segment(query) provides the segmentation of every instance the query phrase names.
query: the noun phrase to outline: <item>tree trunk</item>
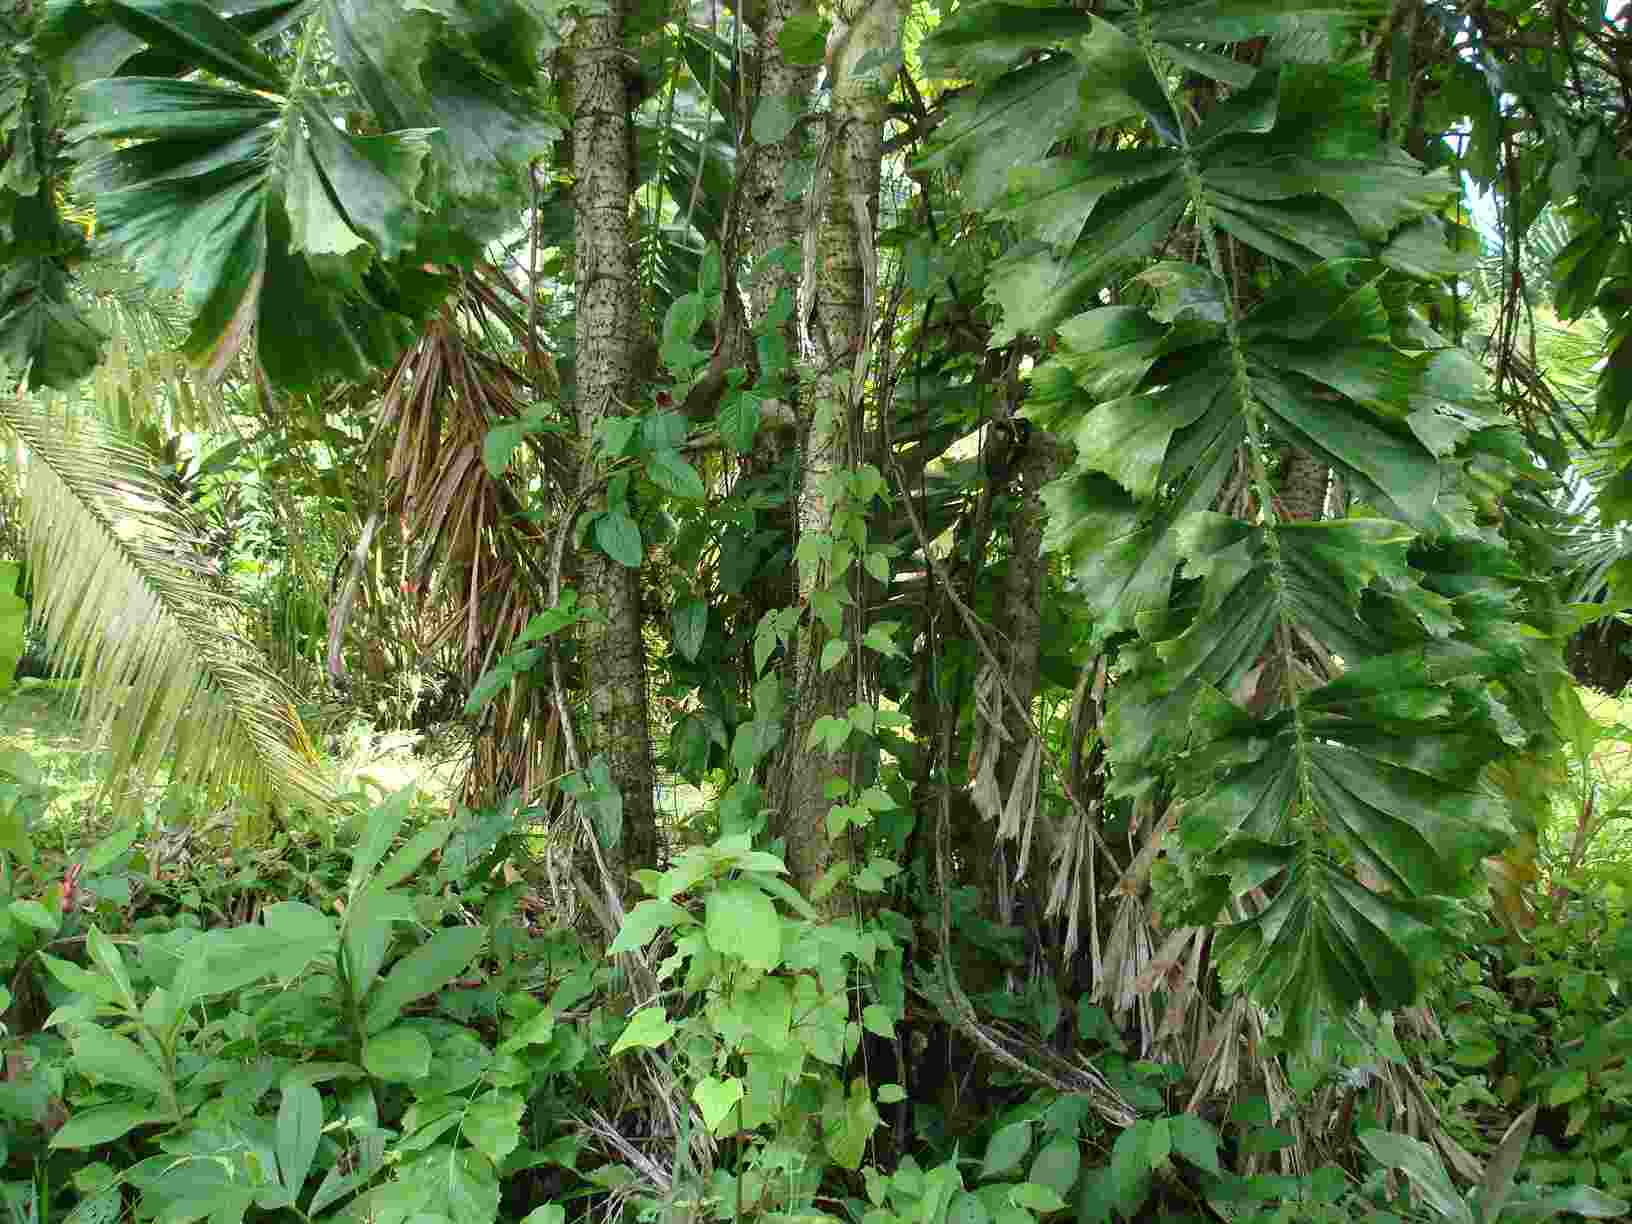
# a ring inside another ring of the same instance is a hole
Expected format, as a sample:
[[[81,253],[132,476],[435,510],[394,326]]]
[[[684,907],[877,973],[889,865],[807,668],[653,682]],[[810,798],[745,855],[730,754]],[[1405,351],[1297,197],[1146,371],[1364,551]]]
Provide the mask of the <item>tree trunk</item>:
[[[797,275],[784,265],[765,266],[764,257],[781,246],[796,249],[803,232],[804,206],[802,195],[787,191],[789,173],[806,138],[802,125],[779,140],[755,145],[749,190],[753,206],[748,215],[751,257],[756,273],[751,289],[751,319],[756,323],[763,319],[780,291],[797,292]],[[781,45],[782,32],[789,22],[806,16],[816,7],[808,0],[769,0],[759,40],[760,49],[757,102],[772,98],[788,98],[795,110],[803,111],[809,104],[818,67],[789,63]],[[797,353],[797,330],[791,317],[786,328],[791,354]]]
[[[1322,518],[1327,502],[1330,468],[1300,448],[1292,448],[1289,453],[1283,470],[1278,494],[1287,518],[1296,521],[1315,521]]]
[[[1009,524],[1009,553],[997,615],[1004,638],[1000,651],[1010,685],[1020,700],[1030,706],[1039,692],[1042,626],[1042,598],[1048,566],[1042,552],[1045,517],[1040,488],[1059,473],[1060,463],[1059,448],[1049,435],[1038,432],[1031,435],[1024,452],[1014,458],[1016,494]],[[1034,753],[1025,777],[1019,776],[1030,746],[1030,734],[1015,710],[1007,702],[1002,706],[1005,729],[1009,732],[998,762],[998,779],[1004,795],[1011,795],[1017,783],[1023,788],[1022,801],[1032,802],[1038,790],[1036,783],[1041,762]],[[1032,860],[1029,834],[1022,847],[1020,865]]]
[[[577,424],[585,457],[584,480],[594,479],[593,446],[599,423],[607,416],[622,414],[633,395],[637,291],[629,210],[634,182],[633,124],[622,38],[627,0],[610,0],[598,15],[580,17],[574,54],[573,166],[575,171]],[[622,872],[656,863],[654,795],[638,570],[627,568],[595,548],[581,558],[582,594],[605,614],[606,624],[587,627],[583,642],[583,674],[589,697],[588,751],[604,756],[624,802],[622,842],[608,858]]]
[[[755,272],[750,288],[749,318],[752,326],[761,325],[780,296],[797,297],[799,281],[797,256],[804,227],[804,197],[788,190],[789,176],[807,139],[807,127],[799,126],[778,141],[755,144],[750,154],[751,180],[747,185],[749,204],[745,214],[750,264]],[[799,353],[799,331],[791,309],[780,333],[790,368],[782,373],[762,369],[759,390],[765,399],[761,426],[748,457],[746,480],[784,500],[763,510],[763,525],[783,537],[790,558],[797,542],[796,501],[792,469],[796,467],[798,438],[794,406],[800,398],[796,368],[792,368]],[[813,12],[811,0],[770,0],[759,24],[756,105],[770,98],[789,98],[794,109],[802,112],[810,103],[818,66],[790,64],[781,45],[782,32],[789,22]],[[764,613],[796,604],[799,595],[791,565],[766,567],[749,588],[756,622]],[[781,250],[789,257],[772,261],[767,257]],[[786,662],[797,667],[792,650]]]
[[[832,96],[827,205],[818,242],[818,259],[805,360],[816,372],[805,418],[798,520],[800,536],[833,532],[836,505],[830,477],[848,464],[849,433],[859,422],[867,332],[880,173],[885,104],[894,74],[862,60],[900,45],[903,13],[899,0],[873,0],[839,7],[828,43]],[[782,815],[788,865],[798,885],[807,889],[833,864],[836,849],[827,834],[828,782],[836,777],[852,780],[856,735],[837,757],[804,748],[809,729],[823,716],[841,717],[856,698],[855,654],[828,672],[817,665],[830,631],[812,614],[798,644],[800,683],[793,713]],[[800,597],[805,601],[826,576],[802,575]],[[851,628],[852,652],[860,650],[858,625]]]
[[[1309,522],[1321,520],[1326,511],[1332,469],[1301,448],[1293,447],[1287,451],[1279,479],[1279,487],[1275,494],[1282,521]],[[1263,655],[1262,666],[1254,691],[1247,704],[1252,713],[1261,714],[1285,700],[1287,676],[1285,652],[1273,642]],[[1310,647],[1308,643],[1301,643],[1298,648],[1307,653]],[[1320,660],[1320,666],[1326,667],[1330,660]]]

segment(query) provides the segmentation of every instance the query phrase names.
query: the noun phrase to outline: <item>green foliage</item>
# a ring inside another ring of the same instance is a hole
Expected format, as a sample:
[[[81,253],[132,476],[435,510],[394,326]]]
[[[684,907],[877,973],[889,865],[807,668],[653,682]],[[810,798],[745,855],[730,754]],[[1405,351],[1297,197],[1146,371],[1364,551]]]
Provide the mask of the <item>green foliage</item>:
[[[56,940],[47,947],[83,946],[83,963],[43,949],[70,913],[14,899],[9,908],[13,963],[45,969],[40,983],[55,1006],[44,1029],[11,1054],[33,1070],[0,1091],[0,1112],[24,1139],[44,1121],[49,1149],[27,1142],[13,1154],[83,1153],[98,1158],[107,1175],[82,1184],[78,1211],[89,1212],[124,1185],[147,1216],[231,1219],[287,1207],[310,1219],[400,1218],[429,1209],[457,1224],[494,1221],[502,1173],[537,1158],[522,1124],[529,1100],[539,1100],[551,1077],[583,1059],[584,1040],[555,1024],[556,1012],[516,988],[540,968],[505,918],[516,891],[494,890],[483,908],[489,924],[461,922],[443,881],[458,880],[467,903],[482,904],[481,871],[442,878],[425,870],[430,856],[452,850],[450,822],[433,823],[402,839],[410,798],[404,793],[365,816],[335,905],[339,920],[303,901],[280,900],[263,907],[256,922],[206,929],[166,924],[112,938],[90,921],[81,940]],[[91,852],[85,875],[111,868],[130,849],[129,835]],[[478,983],[491,1001],[484,1019],[459,999]],[[65,1118],[51,1122],[52,1096],[66,1098]],[[570,1007],[581,990],[557,992],[556,1007]],[[418,927],[429,933],[403,942],[402,931]]]
[[[1468,1130],[1465,1114],[1501,1109],[1527,1099],[1540,1102],[1542,1128],[1528,1147],[1523,1169],[1539,1183],[1555,1187],[1577,1181],[1624,1195],[1632,1190],[1632,1166],[1626,1158],[1626,1137],[1632,1124],[1632,1077],[1621,1054],[1632,1034],[1632,1016],[1619,996],[1618,968],[1632,949],[1616,934],[1619,909],[1600,894],[1569,902],[1525,930],[1525,944],[1493,939],[1484,956],[1458,961],[1459,975],[1443,987],[1441,996],[1452,1009],[1443,1041],[1431,1049],[1445,1090],[1444,1105],[1453,1127]]]
[[[997,340],[1058,327],[1057,356],[1035,372],[1027,416],[1076,442],[1076,467],[1046,491],[1049,548],[1068,555],[1095,617],[1095,638],[1119,647],[1105,730],[1115,793],[1156,797],[1178,807],[1183,874],[1195,893],[1186,922],[1239,917],[1220,931],[1216,951],[1223,977],[1283,1012],[1289,1035],[1306,1033],[1323,1006],[1403,1005],[1419,995],[1447,897],[1466,890],[1479,860],[1504,845],[1513,819],[1482,779],[1491,765],[1551,746],[1545,709],[1561,674],[1556,651],[1518,636],[1517,621],[1549,628],[1524,602],[1507,549],[1482,520],[1460,473],[1479,462],[1505,488],[1536,479],[1515,436],[1497,418],[1478,369],[1413,312],[1414,281],[1453,274],[1461,265],[1439,216],[1453,183],[1378,140],[1369,81],[1351,67],[1289,52],[1276,14],[1178,6],[1142,14],[1122,28],[1096,17],[1031,16],[1071,52],[996,78],[954,117],[934,164],[962,164],[973,195],[1032,237],[992,269],[986,295],[1003,313]],[[1352,500],[1347,516],[1301,523],[1280,504],[1265,459],[1271,446],[1313,456]],[[1149,126],[1137,147],[1076,153],[1009,169],[1028,138],[1051,146],[1071,123],[1097,126],[1134,118]],[[1199,260],[1150,266],[1130,287],[1150,303],[1070,311],[1153,251],[1188,212]],[[1230,85],[1230,96],[1196,125],[1178,115],[1170,61]],[[1249,29],[1273,38],[1263,66],[1222,68],[1174,44],[1230,39]],[[1028,128],[1025,139],[989,142],[989,122]],[[947,33],[963,40],[995,7]],[[1336,38],[1335,14],[1306,15]],[[1219,253],[1227,240],[1238,255],[1229,273]],[[1077,94],[1097,100],[1085,117]]]
[[[1514,1178],[1535,1121],[1536,1107],[1532,1107],[1514,1122],[1493,1154],[1478,1187],[1465,1196],[1458,1195],[1439,1157],[1430,1147],[1408,1136],[1377,1130],[1364,1131],[1359,1140],[1380,1164],[1403,1172],[1420,1192],[1434,1217],[1462,1224],[1494,1224],[1499,1220],[1546,1220],[1569,1212],[1589,1218],[1613,1218],[1624,1215],[1630,1205],[1582,1185],[1538,1194],[1530,1187],[1523,1187],[1515,1194]]]
[[[57,133],[63,101],[34,40],[41,6],[28,6],[0,15],[0,366],[26,375],[30,387],[66,388],[84,377],[100,359],[102,336],[86,318],[71,289],[69,267],[85,252],[85,231],[63,215],[61,195],[64,172]]]
[[[160,293],[179,292],[192,318],[185,351],[220,374],[253,333],[257,360],[278,384],[309,388],[335,375],[359,377],[395,359],[445,292],[446,278],[429,267],[467,261],[508,223],[528,160],[561,130],[540,109],[532,54],[541,34],[533,12],[511,0],[471,7],[411,8],[390,4],[307,3],[271,22],[259,7],[225,17],[187,0],[56,5],[40,38],[64,77],[76,85],[79,187],[96,198],[100,230]],[[207,71],[209,80],[115,74],[143,54]],[[335,83],[323,79],[313,50],[322,40],[358,112],[343,112]]]
[[[0,853],[9,854],[25,862],[33,860],[33,852],[30,830],[47,808],[53,795],[53,789],[46,781],[38,765],[28,754],[16,749],[7,749],[0,756]]]
[[[56,310],[79,237],[56,226],[58,99],[73,86],[76,186],[101,235],[186,310],[189,354],[226,374],[227,465],[254,476],[256,562],[279,567],[287,643],[307,664],[362,657],[382,685],[440,659],[478,736],[470,792],[527,788],[477,814],[419,824],[394,803],[357,822],[342,856],[282,832],[223,881],[136,866],[160,831],[132,824],[57,876],[38,825],[53,779],[20,757],[0,759],[7,1074],[0,1078],[8,1204],[94,1216],[557,1224],[573,1217],[791,1221],[1393,1220],[1420,1213],[1345,1145],[1391,1105],[1450,1157],[1494,1149],[1478,1193],[1463,1196],[1428,1148],[1371,1130],[1363,1142],[1453,1219],[1604,1209],[1626,1179],[1625,977],[1597,919],[1624,913],[1624,880],[1536,911],[1531,871],[1563,739],[1589,739],[1558,659],[1565,619],[1548,585],[1561,459],[1512,373],[1524,287],[1505,274],[1488,378],[1466,351],[1459,171],[1496,190],[1513,237],[1545,194],[1564,228],[1552,299],[1566,316],[1599,309],[1608,339],[1596,428],[1623,467],[1625,218],[1612,70],[1620,39],[1559,8],[1159,2],[1081,10],[976,2],[944,14],[921,47],[866,46],[863,65],[915,60],[949,92],[907,81],[878,132],[770,83],[821,63],[834,30],[817,10],[710,13],[496,2],[61,0],[0,55],[0,349],[66,381],[95,348]],[[208,672],[243,619],[112,530],[43,577],[92,689],[137,677],[115,750],[164,759],[173,727],[197,733],[171,763],[184,779],[217,738],[194,672],[122,669],[139,649],[108,630],[156,591]],[[570,202],[628,222],[640,267],[613,365],[642,367],[577,451],[557,445],[573,398],[575,310],[602,286],[571,283]],[[601,856],[645,887],[603,958],[507,919],[527,888],[511,830],[525,812],[559,910]],[[587,695],[649,710],[702,807],[651,830],[620,742],[579,749],[573,723]],[[571,636],[594,619],[571,588],[539,598],[592,549],[629,569],[628,682],[582,662]],[[631,137],[566,151],[538,79],[546,49],[552,80],[619,71],[629,112],[590,116]],[[225,670],[252,740],[286,776],[308,755],[294,693],[250,666]],[[152,473],[101,442],[73,460],[74,490],[192,495],[173,444]],[[877,139],[915,163],[874,200],[848,145]],[[1394,1015],[1436,982],[1446,1041],[1394,1037]],[[848,292],[877,306],[853,352],[821,352]],[[633,148],[636,190],[601,199],[598,156]],[[625,45],[554,45],[568,8]],[[1491,1138],[1532,1098],[1548,1145]],[[197,555],[197,520],[172,506],[169,561]],[[1478,925],[1481,876],[1520,946]],[[231,815],[182,785],[161,814]],[[340,585],[369,609],[369,630],[332,621]],[[824,246],[861,186],[855,249]],[[1549,28],[1574,79],[1523,50]],[[869,267],[839,287],[826,273],[854,255]]]
[[[665,873],[641,873],[651,897],[633,908],[610,952],[633,952],[659,939],[668,952],[657,969],[658,981],[676,980],[682,1007],[651,1006],[634,1014],[611,1052],[640,1048],[672,1051],[672,1065],[690,1088],[705,1125],[715,1134],[750,1133],[750,1150],[735,1177],[717,1173],[709,1193],[760,1211],[792,1209],[816,1190],[803,1174],[786,1186],[759,1170],[803,1152],[802,1167],[814,1174],[829,1160],[848,1170],[859,1167],[880,1117],[866,1079],[846,1080],[843,1073],[861,1040],[862,1025],[853,1020],[847,998],[855,975],[899,972],[899,949],[883,925],[826,921],[781,878],[787,871],[779,857],[753,848],[747,835],[730,835],[707,847],[687,849]],[[865,1027],[889,1037],[901,1012],[888,990],[864,1014]],[[686,904],[701,901],[701,920]]]

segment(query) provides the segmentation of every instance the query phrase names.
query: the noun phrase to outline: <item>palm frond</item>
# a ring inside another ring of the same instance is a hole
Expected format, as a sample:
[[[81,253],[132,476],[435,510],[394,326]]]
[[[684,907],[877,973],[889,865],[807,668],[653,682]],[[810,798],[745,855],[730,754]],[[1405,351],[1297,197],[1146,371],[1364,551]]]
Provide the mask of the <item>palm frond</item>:
[[[0,398],[0,418],[21,438],[29,453],[23,511],[36,597],[35,614],[48,629],[57,670],[81,669],[80,708],[91,735],[110,730],[110,785],[151,780],[164,771],[173,782],[198,783],[217,795],[229,787],[249,796],[322,807],[333,793],[294,710],[295,695],[236,632],[245,615],[231,595],[212,582],[198,545],[203,532],[192,510],[171,493],[144,450],[95,417],[48,410],[32,398]]]

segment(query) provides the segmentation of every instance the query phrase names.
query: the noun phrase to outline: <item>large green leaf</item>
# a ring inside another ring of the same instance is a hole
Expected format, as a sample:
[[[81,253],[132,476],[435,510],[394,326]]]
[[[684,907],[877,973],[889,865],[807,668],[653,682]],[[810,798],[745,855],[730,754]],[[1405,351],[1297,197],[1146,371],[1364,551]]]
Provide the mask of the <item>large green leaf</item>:
[[[1103,728],[1111,794],[1173,805],[1196,922],[1235,916],[1216,944],[1227,981],[1282,1009],[1290,1033],[1306,1029],[1318,1009],[1365,999],[1390,1007],[1414,998],[1449,896],[1467,893],[1481,860],[1511,835],[1510,800],[1493,785],[1555,734],[1540,717],[1559,678],[1554,620],[1524,592],[1525,564],[1491,526],[1539,488],[1524,442],[1500,427],[1482,377],[1412,307],[1465,267],[1464,235],[1445,219],[1457,182],[1390,146],[1366,64],[1343,51],[1353,25],[1379,8],[1314,0],[1153,0],[1106,19],[988,4],[965,7],[927,40],[929,61],[975,79],[949,108],[930,165],[960,172],[965,200],[1012,226],[1018,237],[988,267],[984,297],[997,311],[994,347],[1035,334],[1052,355],[1031,374],[1026,416],[1074,445],[1074,464],[1045,489],[1045,549],[1065,554],[1115,671]],[[1190,131],[1169,102],[1174,67],[1219,82]],[[1330,484],[1283,505],[1277,464]],[[1082,96],[1074,115],[1058,114],[1047,91],[1072,80]],[[1244,65],[1229,52],[1245,40],[1264,40],[1261,60]]]
[[[13,378],[27,370],[28,386],[64,388],[93,369],[100,355],[101,333],[89,323],[70,291],[68,268],[85,248],[85,233],[60,215],[61,165],[55,133],[58,91],[43,68],[33,36],[36,28],[24,8],[0,19],[0,368]]]
[[[1376,0],[1228,0],[1199,0],[1195,2],[1153,6],[1149,29],[1155,38],[1182,43],[1205,42],[1234,42],[1295,32],[1313,22],[1339,28],[1379,16],[1386,11],[1386,5]]]
[[[1018,249],[1005,257],[989,280],[987,297],[1003,311],[997,343],[1024,332],[1044,333],[1106,285],[1127,262],[1148,255],[1167,235],[1188,201],[1178,146],[1184,145],[1196,169],[1211,219],[1234,238],[1276,259],[1307,269],[1323,261],[1382,257],[1408,275],[1460,270],[1465,258],[1450,248],[1442,228],[1422,223],[1455,195],[1455,182],[1445,171],[1431,171],[1402,152],[1381,147],[1370,107],[1370,85],[1346,68],[1272,63],[1212,112],[1206,124],[1183,142],[1169,108],[1135,41],[1111,24],[1092,17],[1090,28],[1067,43],[1072,53],[999,77],[954,105],[928,166],[962,166],[964,190],[979,208],[1001,202],[1001,214],[1047,249]],[[1056,114],[1045,79],[1057,90],[1074,80],[1085,102],[1072,115],[1079,130],[1105,127],[1138,115],[1151,124],[1152,145],[1100,148],[1086,141],[1064,154],[1045,158],[1067,129]]]
[[[1302,1031],[1321,1007],[1366,999],[1393,1007],[1416,996],[1437,928],[1440,896],[1462,892],[1512,831],[1503,799],[1485,789],[1480,771],[1527,739],[1493,687],[1524,668],[1517,635],[1496,623],[1515,616],[1511,563],[1487,538],[1437,536],[1428,571],[1411,564],[1424,532],[1459,533],[1459,519],[1441,501],[1446,459],[1486,445],[1474,382],[1437,356],[1398,349],[1378,263],[1349,261],[1286,277],[1230,332],[1214,323],[1222,304],[1207,272],[1165,268],[1152,284],[1160,317],[1132,306],[1095,309],[1062,325],[1056,357],[1037,372],[1029,415],[1075,440],[1076,469],[1043,491],[1050,516],[1044,546],[1070,555],[1102,640],[1131,628],[1140,640],[1123,648],[1104,726],[1115,793],[1139,795],[1165,776],[1181,809],[1180,840],[1200,882],[1192,919],[1212,923],[1230,903],[1248,916],[1220,932],[1219,962],[1230,982],[1283,1009],[1291,1031]],[[1253,474],[1261,442],[1295,446],[1329,464],[1362,502],[1389,515],[1307,523],[1232,517],[1212,510],[1232,469]]]
[[[1002,198],[1011,170],[1038,164],[1057,141],[1076,128],[1080,93],[1084,77],[1082,66],[1073,57],[1058,55],[1005,75],[988,89],[958,97],[951,102],[933,151],[923,162],[924,168],[961,168],[963,188],[977,207],[987,207]]]
[[[186,352],[218,374],[254,334],[256,354],[274,381],[307,387],[333,375],[359,377],[399,353],[449,283],[429,268],[470,257],[508,221],[502,206],[519,202],[524,165],[559,131],[534,93],[526,50],[536,42],[535,21],[516,0],[490,0],[486,4],[400,6],[379,0],[309,0],[297,19],[302,54],[290,76],[259,51],[250,33],[197,0],[113,0],[95,9],[105,25],[210,78],[112,76],[88,80],[78,91],[81,188],[96,201],[100,232],[159,289],[179,293],[192,318]],[[320,38],[332,46],[336,65],[372,116],[339,120],[316,92],[308,48]],[[82,32],[75,48],[103,27],[75,0],[54,24]],[[60,55],[72,57],[69,41],[59,38]]]
[[[1008,69],[1028,51],[1065,43],[1088,32],[1091,18],[1079,10],[1067,8],[1045,8],[997,1],[962,7],[942,21],[923,42],[920,56],[922,72],[930,78],[986,78]]]
[[[479,952],[486,940],[487,932],[483,926],[461,925],[440,930],[428,940],[399,961],[370,997],[366,1021],[367,1031],[375,1034],[393,1023],[405,1005],[439,990],[465,969]]]
[[[1037,375],[1045,389],[1026,413],[1074,436],[1077,470],[1044,491],[1051,512],[1044,546],[1071,556],[1102,635],[1133,627],[1140,615],[1165,604],[1178,555],[1171,533],[1183,516],[1209,508],[1247,435],[1227,340],[1216,327],[1187,318],[1165,325],[1133,306],[1090,311],[1061,325],[1058,356]],[[1323,265],[1290,281],[1243,320],[1241,328],[1249,384],[1270,437],[1317,453],[1371,501],[1416,524],[1429,520],[1440,488],[1439,461],[1405,419],[1430,364],[1392,347],[1376,280],[1376,264]],[[1132,495],[1132,503],[1083,474],[1106,475]]]
[[[48,246],[57,249],[48,254],[24,255],[6,251],[7,244],[0,240],[0,362],[19,372],[26,368],[30,387],[67,388],[94,368],[100,357],[103,336],[86,318],[70,295],[62,255],[78,244],[61,240],[54,213],[45,213],[40,219],[52,224]]]

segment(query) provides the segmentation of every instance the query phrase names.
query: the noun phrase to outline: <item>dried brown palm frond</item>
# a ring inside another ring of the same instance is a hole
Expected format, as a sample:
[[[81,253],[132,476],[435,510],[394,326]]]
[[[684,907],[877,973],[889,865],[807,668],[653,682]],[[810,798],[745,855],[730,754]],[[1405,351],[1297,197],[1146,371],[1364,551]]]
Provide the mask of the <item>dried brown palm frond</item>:
[[[295,695],[237,633],[245,611],[214,581],[198,550],[204,534],[193,510],[176,497],[144,449],[98,418],[48,410],[33,398],[0,398],[0,417],[28,448],[24,514],[38,618],[47,628],[58,670],[81,670],[78,704],[92,735],[106,731],[111,752],[109,786],[150,781],[164,771],[172,781],[201,785],[214,794],[232,787],[249,796],[322,807],[332,798],[331,786],[294,709]]]
[[[455,649],[467,690],[516,639],[532,617],[547,605],[542,559],[549,550],[543,529],[523,517],[522,487],[530,482],[546,494],[564,488],[577,469],[562,437],[539,418],[506,472],[495,475],[483,460],[489,430],[530,417],[539,399],[554,393],[547,380],[527,375],[487,345],[495,335],[506,335],[512,352],[533,351],[525,319],[507,303],[495,285],[472,274],[443,313],[430,321],[388,377],[380,415],[382,435],[391,438],[385,476],[390,495],[385,510],[399,520],[403,540],[413,542],[411,586],[443,614],[431,644]],[[530,797],[558,772],[555,715],[542,691],[510,690],[490,704],[474,749],[466,792],[471,799],[519,788]]]

